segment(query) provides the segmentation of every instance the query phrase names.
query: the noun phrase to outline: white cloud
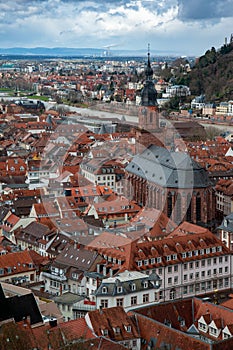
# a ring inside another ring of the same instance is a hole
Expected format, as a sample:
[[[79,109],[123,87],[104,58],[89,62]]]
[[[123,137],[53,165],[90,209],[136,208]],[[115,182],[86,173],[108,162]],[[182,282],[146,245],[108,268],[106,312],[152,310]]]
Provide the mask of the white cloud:
[[[151,47],[164,50],[187,51],[200,54],[212,46],[221,45],[225,37],[229,37],[233,13],[232,0],[209,0],[205,2],[198,0],[113,0],[109,1],[101,0],[96,1],[74,0],[12,0],[6,3],[0,2],[0,23],[1,47],[23,46],[28,47],[43,46],[52,47],[56,46],[79,47],[99,47],[109,44],[116,43],[124,49],[141,49],[151,42]]]

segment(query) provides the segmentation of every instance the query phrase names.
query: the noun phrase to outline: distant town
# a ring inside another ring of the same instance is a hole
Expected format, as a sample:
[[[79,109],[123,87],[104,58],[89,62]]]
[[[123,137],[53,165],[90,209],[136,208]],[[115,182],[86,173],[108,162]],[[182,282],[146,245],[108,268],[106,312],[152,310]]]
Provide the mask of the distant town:
[[[171,75],[177,71],[185,78],[195,65],[195,58],[155,57],[149,51],[145,57],[113,57],[107,47],[104,57],[29,57],[14,58],[1,56],[0,63],[0,328],[0,349],[18,350],[107,349],[155,350],[176,349],[229,350],[233,348],[233,161],[233,99],[228,98],[209,99],[204,90],[196,96],[189,85],[177,83]]]

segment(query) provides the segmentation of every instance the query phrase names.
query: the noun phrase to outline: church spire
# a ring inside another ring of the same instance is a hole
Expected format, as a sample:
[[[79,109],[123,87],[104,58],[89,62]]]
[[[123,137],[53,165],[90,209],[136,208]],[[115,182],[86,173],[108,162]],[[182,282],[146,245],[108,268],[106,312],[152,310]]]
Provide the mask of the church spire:
[[[146,106],[157,106],[157,93],[154,86],[153,79],[153,71],[151,67],[150,56],[150,44],[148,44],[148,57],[147,66],[145,70],[146,80],[144,87],[141,92],[141,105]]]
[[[152,80],[153,75],[153,71],[151,67],[150,56],[150,45],[148,42],[148,58],[147,67],[145,71],[146,76],[146,80]]]

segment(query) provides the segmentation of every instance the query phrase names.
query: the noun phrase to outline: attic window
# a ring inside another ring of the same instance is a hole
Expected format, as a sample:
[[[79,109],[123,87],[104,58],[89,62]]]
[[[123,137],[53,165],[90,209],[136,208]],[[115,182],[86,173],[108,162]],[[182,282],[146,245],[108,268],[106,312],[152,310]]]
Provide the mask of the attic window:
[[[117,334],[121,333],[120,332],[120,327],[116,327],[115,329],[114,327],[114,332]]]
[[[105,329],[101,330],[101,331],[103,335],[104,336],[108,336],[108,329]]]
[[[128,325],[126,326],[125,327],[125,328],[127,332],[131,332],[131,327],[132,326]]]
[[[133,283],[131,284],[130,285],[131,291],[137,290],[136,289],[136,285],[137,284]]]
[[[117,293],[122,293],[123,289],[122,286],[118,286],[117,289]]]
[[[102,293],[106,294],[108,290],[106,286],[103,286],[102,289]]]

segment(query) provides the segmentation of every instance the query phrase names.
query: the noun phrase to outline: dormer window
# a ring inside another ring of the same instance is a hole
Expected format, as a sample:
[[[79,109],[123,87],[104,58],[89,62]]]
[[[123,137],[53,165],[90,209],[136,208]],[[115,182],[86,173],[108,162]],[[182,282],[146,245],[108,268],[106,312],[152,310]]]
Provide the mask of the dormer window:
[[[209,254],[210,252],[210,248],[206,248],[206,254]]]
[[[148,288],[148,281],[144,281],[143,283],[143,287],[146,288]]]
[[[114,330],[115,333],[118,334],[120,333],[120,327],[115,327]]]
[[[133,283],[129,286],[131,286],[130,289],[131,287],[131,291],[135,291],[136,290],[136,286],[135,283]]]
[[[123,289],[122,286],[118,286],[117,289],[117,293],[122,293]]]
[[[216,247],[212,247],[212,253],[215,253],[216,251]]]
[[[137,262],[138,267],[141,267],[142,265],[142,261],[141,260]]]
[[[108,288],[105,286],[103,286],[102,289],[102,293],[106,294],[108,292]]]
[[[104,336],[108,336],[108,329],[105,329],[101,330],[101,331],[103,335]]]
[[[221,252],[222,250],[222,246],[218,246],[217,249],[218,252]]]
[[[204,249],[201,249],[200,252],[201,255],[204,255]]]
[[[182,258],[186,258],[186,252],[183,252],[182,254]]]
[[[194,256],[198,256],[198,250],[195,250],[194,252]]]
[[[161,257],[157,257],[157,263],[161,263],[162,260]]]
[[[192,257],[192,251],[190,251],[187,253],[188,257]]]
[[[125,326],[127,325],[124,326],[127,332],[131,332],[131,326],[129,325]]]
[[[173,260],[176,260],[177,258],[177,254],[173,254],[172,257]]]
[[[148,265],[149,264],[149,260],[147,259],[145,260],[144,261],[144,265]]]
[[[155,262],[155,258],[151,258],[151,264],[154,264]]]
[[[167,256],[166,257],[166,261],[170,261],[171,260],[171,256],[169,255]]]

